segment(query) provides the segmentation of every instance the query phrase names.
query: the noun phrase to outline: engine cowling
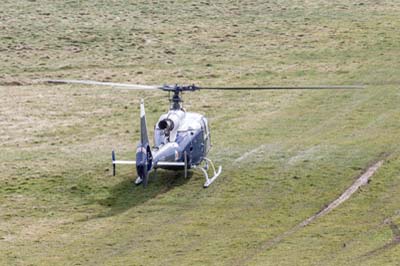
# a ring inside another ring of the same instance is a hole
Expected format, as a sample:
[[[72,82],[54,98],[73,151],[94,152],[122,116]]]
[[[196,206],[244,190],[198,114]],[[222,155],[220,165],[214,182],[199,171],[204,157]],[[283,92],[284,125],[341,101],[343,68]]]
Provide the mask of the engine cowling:
[[[168,118],[161,120],[158,124],[158,128],[162,130],[172,131],[174,129],[175,125],[174,121],[172,119]]]

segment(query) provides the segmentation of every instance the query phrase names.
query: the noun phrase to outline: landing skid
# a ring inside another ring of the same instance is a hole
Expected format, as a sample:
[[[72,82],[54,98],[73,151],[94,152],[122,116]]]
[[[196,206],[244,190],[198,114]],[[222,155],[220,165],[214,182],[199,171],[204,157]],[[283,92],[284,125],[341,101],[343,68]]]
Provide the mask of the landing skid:
[[[210,159],[206,158],[204,158],[205,164],[204,166],[193,166],[193,168],[199,168],[203,173],[205,177],[206,181],[203,186],[205,188],[206,188],[212,184],[218,177],[220,174],[222,170],[222,167],[220,166],[218,167],[218,171],[216,171],[216,170],[213,163]],[[213,175],[210,179],[208,175],[209,166],[210,164],[213,172]]]
[[[134,183],[136,184],[134,185],[138,185],[142,183],[144,181],[139,177],[137,177],[137,178]]]
[[[209,187],[218,177],[221,173],[222,172],[222,168],[220,165],[217,172],[213,163],[210,159],[206,158],[204,158],[204,166],[197,165],[192,165],[191,169],[192,168],[195,169],[200,169],[203,173],[205,177],[206,181],[203,186],[205,188]],[[185,158],[184,177],[187,178],[188,176],[188,169],[187,165],[186,156]],[[137,185],[141,184],[143,182],[143,178],[137,177],[134,183]],[[213,174],[214,175],[210,178],[208,174],[210,164]],[[156,170],[154,170],[155,174],[156,177]]]

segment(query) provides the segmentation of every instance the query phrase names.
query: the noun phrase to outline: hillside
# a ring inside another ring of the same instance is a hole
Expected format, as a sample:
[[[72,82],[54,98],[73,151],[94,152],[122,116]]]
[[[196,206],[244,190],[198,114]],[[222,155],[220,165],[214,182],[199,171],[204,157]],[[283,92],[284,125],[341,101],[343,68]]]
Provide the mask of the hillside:
[[[399,5],[394,1],[309,1],[200,1],[93,1],[5,0],[0,5],[0,217],[0,265],[393,265],[400,260],[400,193],[400,64]],[[145,98],[148,128],[152,129],[160,114],[169,108],[165,92],[138,92],[98,87],[42,84],[36,80],[47,78],[67,78],[148,84],[249,85],[273,85],[366,84],[365,90],[283,91],[202,91],[183,95],[186,109],[206,114],[210,121],[213,146],[209,156],[224,169],[221,175],[208,189],[202,189],[203,175],[194,170],[188,180],[180,173],[161,171],[146,189],[133,185],[134,169],[120,166],[116,177],[111,176],[111,150],[115,149],[119,158],[133,159],[139,135],[139,100]],[[345,202],[329,213],[296,230],[298,224],[319,212],[338,197],[370,166],[380,160],[384,162],[371,179]]]

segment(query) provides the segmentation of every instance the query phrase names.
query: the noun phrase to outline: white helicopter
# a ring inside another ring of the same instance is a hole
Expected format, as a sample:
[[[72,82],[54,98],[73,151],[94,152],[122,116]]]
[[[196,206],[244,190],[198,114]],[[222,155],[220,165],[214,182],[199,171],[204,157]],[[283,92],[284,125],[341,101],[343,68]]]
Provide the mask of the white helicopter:
[[[113,149],[112,154],[113,175],[116,175],[116,165],[121,164],[136,165],[137,178],[135,182],[138,186],[141,182],[145,188],[148,183],[149,172],[155,171],[159,168],[173,170],[184,170],[184,175],[186,179],[189,169],[199,169],[203,172],[205,179],[204,188],[206,188],[214,182],[221,173],[223,167],[219,166],[217,170],[212,161],[206,157],[211,147],[211,136],[207,118],[199,113],[188,112],[182,108],[181,101],[181,93],[186,91],[207,90],[273,90],[324,89],[360,89],[364,87],[359,85],[343,86],[278,86],[256,87],[199,87],[194,85],[184,86],[173,85],[153,86],[133,84],[106,82],[102,82],[87,80],[45,80],[45,82],[55,84],[80,84],[96,86],[108,86],[136,90],[160,90],[172,92],[170,111],[161,115],[155,127],[154,134],[154,145],[151,149],[147,131],[144,103],[142,99],[140,106],[140,140],[137,146],[136,155],[136,160],[117,160]],[[210,165],[212,172],[211,178],[208,173]]]

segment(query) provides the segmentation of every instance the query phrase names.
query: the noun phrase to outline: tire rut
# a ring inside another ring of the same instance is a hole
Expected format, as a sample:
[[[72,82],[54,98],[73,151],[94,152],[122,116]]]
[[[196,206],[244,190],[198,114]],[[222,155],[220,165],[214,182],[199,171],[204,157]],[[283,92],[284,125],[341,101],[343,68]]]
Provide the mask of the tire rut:
[[[392,232],[393,237],[391,241],[387,243],[382,246],[377,248],[362,255],[357,259],[367,259],[371,257],[379,255],[395,247],[400,244],[400,230],[398,225],[396,224],[391,220],[385,222],[388,223],[390,228]]]
[[[360,187],[367,184],[370,178],[384,163],[384,159],[382,159],[377,162],[373,163],[373,165],[367,168],[356,180],[352,185],[335,200],[315,214],[298,224],[289,230],[279,235],[272,239],[264,241],[254,252],[241,260],[237,261],[237,265],[243,265],[249,262],[256,256],[262,252],[272,248],[277,245],[285,239],[289,237],[308,225],[314,221],[318,218],[327,214],[336,208],[342,203],[349,199]],[[397,234],[395,245],[397,245],[400,241],[400,236]],[[386,158],[389,154],[384,154],[382,157]],[[400,228],[396,227],[396,232]],[[390,247],[385,247],[386,249]],[[390,245],[394,244],[389,243]]]

